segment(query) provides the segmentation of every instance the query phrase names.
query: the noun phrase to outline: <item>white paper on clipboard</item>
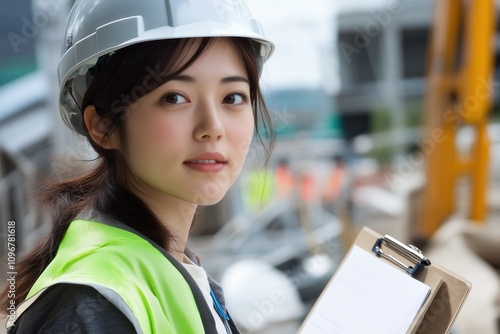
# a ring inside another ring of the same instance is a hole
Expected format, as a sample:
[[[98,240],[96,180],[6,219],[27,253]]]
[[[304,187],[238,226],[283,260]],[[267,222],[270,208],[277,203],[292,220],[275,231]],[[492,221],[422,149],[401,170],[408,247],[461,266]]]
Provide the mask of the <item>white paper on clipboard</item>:
[[[326,288],[301,329],[300,334],[357,334],[361,333],[382,334],[397,334],[406,333],[430,292],[430,287],[374,256],[360,247],[355,245],[333,279]]]

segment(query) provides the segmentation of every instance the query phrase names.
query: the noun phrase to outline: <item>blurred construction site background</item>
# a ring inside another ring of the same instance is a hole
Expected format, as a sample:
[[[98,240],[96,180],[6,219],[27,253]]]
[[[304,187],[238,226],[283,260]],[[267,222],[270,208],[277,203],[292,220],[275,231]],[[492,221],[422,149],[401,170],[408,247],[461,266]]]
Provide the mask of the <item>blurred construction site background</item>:
[[[363,0],[341,1],[317,0],[246,0],[253,14],[260,19],[267,36],[276,42],[277,50],[264,71],[262,83],[277,131],[276,149],[268,166],[264,166],[262,153],[256,144],[235,187],[215,207],[204,207],[189,246],[200,255],[208,272],[224,286],[232,315],[245,333],[294,333],[345,255],[363,225],[420,247],[426,256],[471,281],[474,287],[451,333],[458,334],[500,334],[500,120],[500,30],[497,17],[500,12],[500,1],[490,0]],[[65,178],[84,171],[93,152],[74,134],[70,133],[59,118],[56,70],[65,22],[72,0],[0,0],[0,245],[2,282],[7,273],[7,222],[15,220],[17,255],[21,257],[50,229],[49,218],[31,194],[40,180]],[[287,300],[274,298],[277,292]]]

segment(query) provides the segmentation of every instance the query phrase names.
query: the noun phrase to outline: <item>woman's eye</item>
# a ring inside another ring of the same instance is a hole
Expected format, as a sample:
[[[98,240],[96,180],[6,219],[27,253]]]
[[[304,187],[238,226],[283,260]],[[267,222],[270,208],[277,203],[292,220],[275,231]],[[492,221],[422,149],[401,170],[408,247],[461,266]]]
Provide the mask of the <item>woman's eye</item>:
[[[229,95],[224,98],[223,103],[228,104],[238,105],[246,103],[248,100],[247,96],[243,94],[239,93],[234,93]]]
[[[170,93],[162,97],[162,101],[169,104],[180,104],[187,103],[188,101],[184,96],[178,93]]]

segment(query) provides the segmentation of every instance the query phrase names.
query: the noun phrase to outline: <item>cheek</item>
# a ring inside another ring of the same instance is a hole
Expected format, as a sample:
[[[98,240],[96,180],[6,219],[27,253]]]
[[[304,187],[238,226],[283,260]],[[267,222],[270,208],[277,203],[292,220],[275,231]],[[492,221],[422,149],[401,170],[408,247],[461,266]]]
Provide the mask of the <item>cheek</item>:
[[[230,127],[229,126],[230,131],[228,135],[231,142],[240,160],[244,160],[248,152],[251,141],[254,133],[253,116],[238,121]]]
[[[160,117],[150,117],[150,118],[139,121],[135,127],[136,129],[134,130],[138,136],[145,138],[154,142],[165,142],[165,141],[176,137],[182,130],[182,123],[169,121],[168,119]]]
[[[249,146],[254,134],[255,127],[254,124],[254,117],[252,113],[246,122],[245,121],[245,126],[243,129],[242,134],[245,138]]]
[[[127,152],[131,162],[141,162],[145,163],[147,161],[151,163],[159,159],[161,152],[167,155],[175,154],[176,148],[179,148],[179,145],[172,145],[172,143],[180,143],[181,134],[185,131],[182,127],[182,123],[174,122],[170,122],[160,117],[145,117],[141,119],[128,119],[129,122],[126,127],[127,146]]]
[[[254,129],[253,124],[252,126],[245,129],[245,131],[241,131],[240,137],[241,137],[240,151],[244,154],[244,158],[246,158],[254,133]]]

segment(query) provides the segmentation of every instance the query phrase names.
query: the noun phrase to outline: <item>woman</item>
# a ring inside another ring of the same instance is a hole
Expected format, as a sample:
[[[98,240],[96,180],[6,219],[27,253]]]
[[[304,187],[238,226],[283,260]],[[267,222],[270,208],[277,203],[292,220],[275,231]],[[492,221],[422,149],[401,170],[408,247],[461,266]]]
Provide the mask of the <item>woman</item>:
[[[264,38],[257,22],[251,18],[243,1],[212,0],[169,1],[151,0],[82,0],[75,3],[68,20],[63,55],[58,68],[61,82],[61,115],[69,127],[87,138],[99,157],[93,169],[84,176],[57,184],[48,189],[46,196],[53,218],[53,227],[48,238],[20,264],[15,301],[17,312],[15,319],[8,319],[11,333],[239,333],[225,308],[221,288],[207,276],[196,258],[186,247],[189,231],[198,205],[210,205],[220,201],[240,172],[255,131],[259,138],[272,136],[272,127],[258,83],[262,65],[273,51],[273,44]],[[12,302],[2,298],[5,306]]]

